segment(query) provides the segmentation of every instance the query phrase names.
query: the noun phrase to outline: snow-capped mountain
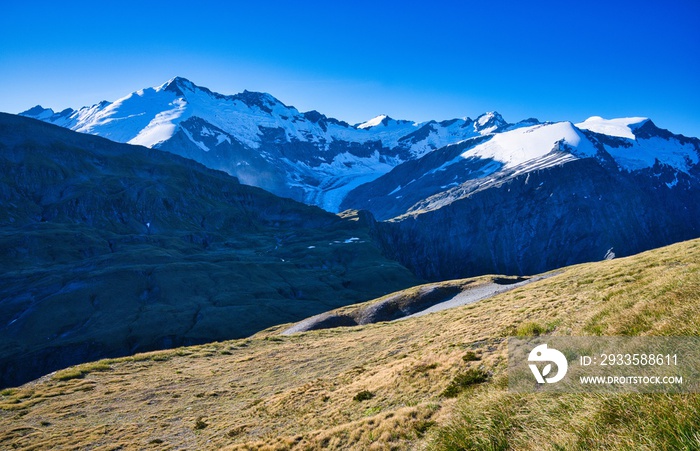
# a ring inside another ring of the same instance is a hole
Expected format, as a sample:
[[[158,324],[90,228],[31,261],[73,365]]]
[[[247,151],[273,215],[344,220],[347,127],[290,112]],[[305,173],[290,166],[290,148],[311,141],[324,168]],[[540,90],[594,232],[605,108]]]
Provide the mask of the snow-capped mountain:
[[[438,149],[418,159],[400,165],[387,174],[350,192],[341,206],[367,209],[384,221],[377,225],[387,253],[428,279],[446,279],[486,273],[530,274],[570,264],[603,259],[612,255],[622,256],[700,236],[700,140],[672,134],[644,118],[605,120],[596,116],[581,123],[515,124],[496,134],[473,138]]]
[[[177,77],[157,87],[139,90],[113,102],[103,102],[76,110],[69,109],[59,112],[37,106],[21,114],[85,133],[97,135],[116,141],[162,149],[191,158],[215,169],[221,169],[237,177],[244,183],[264,188],[276,194],[319,206],[335,212],[348,191],[362,184],[375,179],[403,162],[420,157],[437,148],[472,137],[493,132],[506,123],[497,113],[487,113],[473,121],[467,118],[441,122],[433,121],[422,123],[392,119],[383,115],[355,126],[328,117],[316,111],[301,113],[295,108],[284,104],[269,94],[244,91],[235,95],[220,95],[183,78]]]
[[[477,191],[503,183],[510,179],[530,172],[564,164],[577,160],[590,158],[609,165],[619,171],[639,171],[659,165],[674,175],[669,187],[697,170],[700,157],[700,147],[697,139],[689,139],[658,128],[647,118],[629,118],[606,120],[597,116],[575,125],[568,122],[539,124],[531,120],[501,127],[499,132],[472,138],[438,149],[412,161],[404,163],[385,175],[350,192],[342,203],[341,208],[369,209],[379,219],[387,219],[409,213],[435,210]]]

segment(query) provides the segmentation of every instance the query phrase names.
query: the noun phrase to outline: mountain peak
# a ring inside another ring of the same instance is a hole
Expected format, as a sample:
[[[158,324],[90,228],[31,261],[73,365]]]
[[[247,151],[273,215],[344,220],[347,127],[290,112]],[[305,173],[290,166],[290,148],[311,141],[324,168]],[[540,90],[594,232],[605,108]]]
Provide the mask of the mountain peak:
[[[487,112],[479,116],[474,122],[474,130],[482,134],[491,133],[508,124],[498,112],[492,111],[494,112]]]
[[[269,114],[272,113],[272,108],[278,105],[285,107],[287,106],[285,105],[273,96],[268,93],[245,90],[241,93],[231,96],[232,99],[240,101],[251,107],[256,105],[260,110]]]
[[[55,122],[59,120],[64,119],[74,113],[74,110],[70,108],[67,108],[57,113],[51,108],[44,108],[40,105],[36,105],[36,106],[27,110],[23,112],[19,113],[19,115],[49,122]]]
[[[387,115],[382,114],[356,126],[356,128],[361,129],[367,129],[381,125],[387,126],[390,121],[394,120]]]
[[[606,119],[599,116],[593,116],[580,123],[575,124],[577,128],[591,131],[595,133],[604,134],[610,136],[625,138],[634,140],[636,137],[633,131],[643,126],[650,119],[643,117],[633,117],[610,119]]]
[[[27,110],[20,113],[18,115],[36,118],[38,118],[43,115],[47,115],[50,116],[54,114],[53,109],[49,108],[44,108],[40,105],[37,105]]]
[[[176,76],[157,88],[157,90],[162,90],[166,91],[173,92],[177,95],[185,95],[185,91],[189,91],[193,92],[197,86],[193,83],[184,77]]]

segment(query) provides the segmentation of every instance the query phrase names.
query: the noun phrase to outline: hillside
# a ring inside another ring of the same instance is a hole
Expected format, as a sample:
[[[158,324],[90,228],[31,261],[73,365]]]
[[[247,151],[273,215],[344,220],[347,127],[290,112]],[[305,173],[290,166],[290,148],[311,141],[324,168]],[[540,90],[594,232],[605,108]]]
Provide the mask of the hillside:
[[[700,395],[567,395],[509,394],[505,387],[505,337],[538,334],[571,335],[700,335],[700,240],[693,240],[625,258],[568,267],[547,278],[466,306],[401,321],[322,330],[284,336],[279,334],[290,325],[274,327],[249,338],[97,362],[62,371],[23,386],[2,391],[0,401],[0,447],[34,449],[87,447],[91,449],[309,449],[326,448],[383,449],[512,449],[516,450],[595,449],[697,449],[700,445]],[[443,283],[447,285],[468,286],[491,280],[487,277]]]
[[[0,114],[0,339],[0,387],[16,385],[69,365],[102,358],[247,336],[272,325],[296,320],[336,307],[372,298],[420,282],[405,267],[383,257],[372,236],[373,221],[365,215],[348,213],[343,217],[244,185],[228,175],[166,152],[117,143],[19,116]]]

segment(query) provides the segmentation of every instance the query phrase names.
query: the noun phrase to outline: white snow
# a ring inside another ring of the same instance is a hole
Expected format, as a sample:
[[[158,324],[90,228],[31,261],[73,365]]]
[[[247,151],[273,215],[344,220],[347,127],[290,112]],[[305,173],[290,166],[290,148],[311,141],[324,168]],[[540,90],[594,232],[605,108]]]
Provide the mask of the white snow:
[[[188,138],[189,139],[202,150],[206,152],[209,152],[210,150],[205,144],[201,142],[196,140],[192,135],[186,128],[181,129]]]
[[[674,139],[669,140],[659,137],[652,137],[638,140],[633,131],[647,122],[648,118],[638,117],[611,119],[606,119],[596,116],[590,118],[583,122],[575,125],[579,128],[628,140],[627,147],[604,144],[606,150],[615,160],[622,169],[630,171],[652,167],[657,160],[661,163],[685,172],[689,171],[689,164],[697,164],[699,159],[697,152],[691,144],[684,144]]]
[[[76,131],[104,136],[112,140],[153,147],[173,136],[181,123],[191,117],[198,117],[251,148],[260,148],[262,128],[283,129],[287,141],[315,142],[321,149],[327,149],[334,140],[363,144],[369,141],[381,142],[382,146],[391,149],[400,145],[400,139],[423,127],[426,123],[389,120],[385,126],[376,127],[389,117],[381,115],[355,127],[328,122],[326,131],[319,124],[309,121],[295,107],[287,107],[268,94],[254,93],[271,113],[255,105],[251,106],[233,96],[223,96],[213,95],[183,79],[172,79],[160,86],[138,90],[112,103],[104,102],[77,110],[67,117],[53,118],[54,123]],[[426,138],[413,142],[402,143],[413,157],[420,157],[433,150],[477,134],[471,127],[463,127],[466,120],[462,118],[445,127],[433,123],[433,130]],[[172,82],[176,82],[183,92],[184,97],[166,88]],[[202,126],[201,135],[208,136],[216,134],[211,127]],[[41,113],[41,118],[50,121],[54,112],[49,109]],[[219,135],[217,139],[219,144],[230,138]],[[397,160],[393,166],[402,162]]]
[[[511,168],[531,160],[542,157],[551,152],[559,141],[563,141],[574,148],[576,156],[581,157],[595,156],[596,150],[592,143],[579,133],[569,121],[550,124],[538,125],[516,129],[494,135],[491,139],[470,149],[462,154],[462,158],[476,157],[495,160],[504,164],[504,168]]]
[[[625,138],[634,140],[636,138],[632,130],[642,125],[649,119],[642,117],[635,117],[611,119],[605,119],[599,116],[593,116],[580,123],[574,124],[580,129],[588,130],[593,132],[610,136]]]
[[[478,123],[478,125],[482,126],[486,125],[487,122],[493,118],[493,114],[494,113],[490,112],[479,117],[476,122]]]
[[[382,121],[388,117],[385,115],[380,115],[361,124],[357,125],[357,127],[355,128],[361,129],[365,129],[377,126],[377,125],[381,124]]]
[[[295,108],[286,106],[268,94],[248,93],[238,96],[213,95],[182,78],[176,81],[184,94],[165,89],[172,80],[160,86],[137,91],[112,103],[104,102],[59,117],[49,108],[38,115],[42,119],[81,132],[99,135],[117,141],[153,147],[169,139],[180,129],[202,151],[211,151],[203,141],[212,142],[215,136],[217,145],[235,140],[252,149],[259,149],[260,156],[276,165],[280,162],[270,149],[261,148],[264,129],[284,130],[277,135],[280,142],[312,142],[320,151],[302,161],[282,160],[287,169],[287,185],[302,192],[304,201],[336,213],[347,193],[359,185],[374,180],[408,159],[421,157],[435,150],[477,136],[489,136],[488,141],[481,143],[426,173],[433,174],[467,158],[494,159],[480,170],[480,178],[505,168],[516,174],[596,155],[597,150],[581,130],[589,130],[628,140],[631,147],[604,145],[622,169],[634,170],[652,166],[656,160],[682,170],[688,170],[689,164],[698,164],[698,154],[692,145],[659,138],[635,139],[634,131],[648,120],[640,117],[613,119],[594,117],[575,125],[565,122],[534,125],[517,124],[500,133],[495,133],[496,126],[484,128],[497,114],[485,113],[474,122],[465,118],[444,123],[400,121],[381,115],[353,127],[331,122],[323,126],[309,120]],[[335,140],[361,144],[372,142],[397,152],[359,156],[346,152],[333,156],[325,153]],[[190,132],[180,125],[193,116],[205,122],[200,129]],[[443,187],[457,190],[464,179],[442,181]],[[564,143],[571,152],[550,153],[558,143]],[[411,182],[392,190],[391,196],[408,186]],[[256,102],[242,101],[247,96],[255,98]]]
[[[606,149],[616,161],[622,169],[629,170],[637,170],[652,167],[657,160],[662,163],[687,173],[691,165],[696,165],[699,161],[699,157],[692,144],[683,144],[676,140],[668,140],[658,137],[650,137],[652,138],[633,141],[631,147],[616,147],[606,146]]]
[[[217,146],[221,144],[225,141],[227,141],[230,145],[231,143],[231,141],[229,137],[223,134],[219,134],[217,137]]]
[[[392,191],[387,195],[392,195],[396,193],[402,189],[402,186],[400,185],[398,186]]]
[[[170,104],[173,108],[156,114],[149,124],[144,128],[132,139],[127,142],[130,144],[141,145],[151,147],[172,137],[176,130],[177,124],[185,112],[186,104],[183,100],[177,99]],[[192,139],[191,135],[187,135]]]
[[[317,205],[330,212],[338,212],[343,199],[353,189],[365,183],[372,181],[394,168],[399,163],[382,161],[381,156],[375,151],[370,157],[359,158],[347,152],[339,154],[329,163],[322,164],[313,170],[307,166],[300,163],[296,164],[297,168],[303,172],[311,174],[320,180],[318,186],[298,185],[307,191],[304,201],[313,205]],[[293,161],[288,164],[294,165]]]

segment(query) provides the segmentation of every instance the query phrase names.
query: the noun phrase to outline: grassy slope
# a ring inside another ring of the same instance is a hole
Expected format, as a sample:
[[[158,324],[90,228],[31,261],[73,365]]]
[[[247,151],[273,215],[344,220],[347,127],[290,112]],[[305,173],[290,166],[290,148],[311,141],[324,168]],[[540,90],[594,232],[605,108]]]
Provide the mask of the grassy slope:
[[[142,448],[147,449],[234,449],[317,448],[401,449],[425,446],[438,449],[693,449],[700,447],[700,395],[517,395],[506,392],[504,374],[506,361],[504,336],[541,332],[563,335],[700,335],[700,240],[693,240],[623,259],[567,267],[562,273],[475,304],[404,321],[313,332],[285,337],[276,335],[283,326],[265,331],[251,338],[99,362],[70,369],[0,394],[0,447],[36,449],[88,446],[92,449]],[[489,382],[465,388],[455,399],[444,395],[445,389],[462,374],[485,374],[490,376]],[[364,401],[353,400],[365,390],[372,394]]]

